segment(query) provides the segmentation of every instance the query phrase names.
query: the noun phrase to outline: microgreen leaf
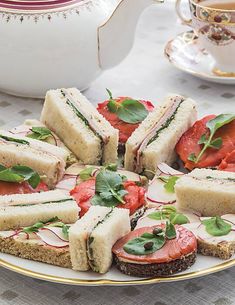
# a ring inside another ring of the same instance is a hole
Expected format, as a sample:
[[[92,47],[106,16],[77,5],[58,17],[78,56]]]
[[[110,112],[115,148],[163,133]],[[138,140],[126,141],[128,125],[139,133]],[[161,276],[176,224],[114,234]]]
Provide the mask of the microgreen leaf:
[[[107,105],[108,110],[113,113],[116,113],[118,109],[119,105],[118,103],[113,100],[110,100]]]
[[[166,227],[165,232],[166,238],[170,240],[176,238],[176,231],[174,225],[175,224],[173,224],[169,221],[166,222]]]
[[[220,137],[215,139],[210,143],[210,147],[217,149],[220,149],[222,145],[222,137],[221,139]]]
[[[158,211],[150,213],[147,217],[154,220],[170,220],[171,223],[175,225],[176,224],[182,225],[190,222],[188,218],[184,214],[180,213],[177,212],[176,208],[172,205],[166,205]]]
[[[2,171],[0,167],[0,181],[20,183],[24,181],[28,181],[29,184],[34,188],[36,188],[40,182],[40,177],[37,172],[36,172],[32,169],[26,166],[18,165],[17,165],[10,168],[3,168]]]
[[[118,118],[127,123],[134,124],[142,122],[147,116],[148,114],[148,112],[143,104],[142,105],[139,101],[130,99],[126,99],[126,100],[122,102],[121,107],[118,108],[117,112]]]
[[[175,225],[176,224],[180,225],[189,223],[190,222],[188,218],[184,214],[180,213],[171,213],[170,217],[169,218],[171,223]]]
[[[121,203],[124,204],[125,202],[123,198],[123,197],[128,193],[124,190],[122,177],[116,172],[103,168],[96,177],[96,182],[95,189],[96,193],[94,197],[92,198],[91,202],[93,205],[112,206],[116,206]]]
[[[232,228],[231,224],[228,223],[224,221],[221,217],[217,216],[202,221],[202,224],[204,224],[206,228],[207,233],[213,236],[222,236],[226,235],[230,233]]]
[[[176,183],[179,178],[178,176],[171,176],[167,177],[163,176],[160,176],[159,179],[163,180],[165,183],[164,188],[165,188],[167,192],[172,193],[176,192],[175,191],[174,188]]]
[[[105,90],[108,92],[109,97],[109,101],[107,105],[108,110],[113,113],[116,113],[119,119],[126,123],[133,124],[139,123],[143,121],[147,116],[148,112],[144,105],[137,100],[131,99],[126,99],[120,103],[119,103],[114,99],[113,98],[112,92],[108,89]]]
[[[48,128],[44,127],[32,127],[31,130],[32,132],[31,133],[27,135],[27,137],[43,141],[44,139],[45,141],[48,137],[52,136],[52,133]]]
[[[200,139],[199,138],[198,144],[205,144],[208,140],[205,134],[203,134]]]
[[[144,234],[127,242],[123,247],[124,251],[130,254],[137,255],[144,255],[153,253],[160,249],[164,246],[165,242],[165,238],[162,234],[157,236],[153,234],[149,233],[144,233]],[[152,243],[152,245],[151,249],[146,249],[145,246],[148,243]]]
[[[107,88],[106,87],[107,94],[108,93],[110,101],[111,100],[113,100],[112,92]]]
[[[88,167],[84,169],[79,173],[79,178],[84,181],[89,180],[92,176],[92,174],[95,169],[95,167]]]
[[[220,149],[223,143],[222,142],[222,138],[218,138],[214,139],[213,138],[217,130],[235,120],[235,114],[221,114],[212,119],[207,122],[206,127],[208,128],[210,133],[208,138],[207,139],[206,135],[202,135],[199,141],[198,140],[198,144],[202,144],[203,146],[200,152],[197,157],[194,152],[188,156],[188,160],[197,163],[201,160],[201,158],[205,152],[208,148]]]
[[[195,154],[196,153],[192,153],[188,156],[188,160],[194,162],[196,162],[197,158]]]

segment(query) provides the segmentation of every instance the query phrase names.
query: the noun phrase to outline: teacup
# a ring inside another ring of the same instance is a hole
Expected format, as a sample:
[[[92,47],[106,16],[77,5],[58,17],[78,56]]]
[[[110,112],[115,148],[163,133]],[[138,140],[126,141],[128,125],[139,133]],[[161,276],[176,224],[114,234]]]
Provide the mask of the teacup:
[[[223,6],[227,2],[234,2],[230,0],[188,0],[189,2],[191,14],[191,19],[186,19],[181,12],[181,0],[176,0],[176,10],[183,23],[192,27],[199,38],[200,43],[214,59],[215,62],[212,68],[213,73],[220,76],[235,77],[235,10],[214,8],[220,6]]]

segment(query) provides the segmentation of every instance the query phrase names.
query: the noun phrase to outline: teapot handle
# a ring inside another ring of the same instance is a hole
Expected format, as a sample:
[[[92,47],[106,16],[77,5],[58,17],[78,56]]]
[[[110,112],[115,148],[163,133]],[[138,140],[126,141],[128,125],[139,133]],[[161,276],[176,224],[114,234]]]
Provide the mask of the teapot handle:
[[[190,26],[192,26],[192,19],[188,19],[182,14],[181,9],[181,0],[176,0],[175,6],[176,12],[178,16],[181,20],[183,24]]]

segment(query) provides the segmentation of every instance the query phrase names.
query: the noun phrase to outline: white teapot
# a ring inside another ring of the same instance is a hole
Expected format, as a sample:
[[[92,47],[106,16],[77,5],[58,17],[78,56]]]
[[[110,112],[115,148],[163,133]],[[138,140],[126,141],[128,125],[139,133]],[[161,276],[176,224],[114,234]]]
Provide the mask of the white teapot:
[[[76,86],[81,90],[86,89],[90,84],[102,71],[117,64],[127,55],[133,44],[134,34],[139,15],[146,7],[154,2],[161,2],[165,0],[22,0],[0,0],[0,90],[15,95],[33,97],[43,97],[48,89],[53,88]]]

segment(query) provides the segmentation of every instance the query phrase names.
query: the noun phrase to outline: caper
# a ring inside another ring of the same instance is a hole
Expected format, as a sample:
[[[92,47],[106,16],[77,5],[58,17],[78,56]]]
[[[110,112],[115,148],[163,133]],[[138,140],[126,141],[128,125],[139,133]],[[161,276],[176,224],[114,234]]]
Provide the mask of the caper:
[[[160,228],[154,228],[153,230],[153,234],[157,236],[158,235],[164,231]]]
[[[154,247],[153,246],[154,243],[150,241],[150,242],[145,243],[144,246],[145,250],[150,250]]]

